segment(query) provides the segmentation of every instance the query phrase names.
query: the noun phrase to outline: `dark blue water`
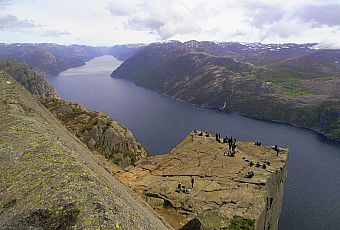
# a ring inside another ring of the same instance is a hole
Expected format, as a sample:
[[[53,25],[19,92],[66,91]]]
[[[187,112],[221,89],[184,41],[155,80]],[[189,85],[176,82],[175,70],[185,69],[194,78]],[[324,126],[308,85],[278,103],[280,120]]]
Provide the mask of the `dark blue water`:
[[[66,71],[58,76],[49,79],[50,83],[57,89],[62,98],[69,101],[78,102],[94,110],[107,112],[112,118],[130,129],[146,149],[155,154],[165,153],[175,146],[193,129],[207,130],[213,133],[217,132],[227,136],[231,135],[237,139],[249,141],[259,141],[267,145],[277,144],[290,149],[288,173],[288,180],[285,186],[284,203],[279,226],[279,230],[299,230],[340,229],[340,144],[330,141],[311,131],[282,124],[252,119],[237,115],[227,114],[207,109],[196,107],[189,104],[173,100],[167,97],[146,89],[137,86],[133,83],[125,80],[114,79],[109,76],[113,69],[121,63],[109,56],[104,56],[91,61],[85,66]]]

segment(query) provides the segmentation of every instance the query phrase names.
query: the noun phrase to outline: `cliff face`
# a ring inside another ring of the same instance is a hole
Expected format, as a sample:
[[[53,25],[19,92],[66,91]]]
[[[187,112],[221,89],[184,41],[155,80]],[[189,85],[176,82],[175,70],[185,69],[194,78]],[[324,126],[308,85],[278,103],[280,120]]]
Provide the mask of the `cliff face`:
[[[98,165],[93,156],[92,152],[71,133],[46,109],[29,93],[21,86],[16,83],[13,78],[1,70],[0,75],[0,113],[1,117],[0,124],[0,177],[1,181],[0,186],[0,229],[7,229],[141,229],[170,229],[160,221],[155,213],[128,189],[120,183],[102,167]]]
[[[30,92],[34,95],[40,95],[45,97],[54,98],[59,98],[58,94],[54,88],[47,82],[41,74],[34,70],[26,64],[18,61],[6,59],[0,59],[0,69],[6,72],[13,77],[16,81],[22,85]]]
[[[287,175],[287,164],[288,150],[282,150],[278,157],[272,147],[256,146],[252,143],[237,142],[236,154],[232,157],[223,154],[228,151],[228,145],[216,142],[215,137],[205,137],[192,133],[167,155],[155,156],[140,160],[135,167],[117,174],[119,179],[138,193],[169,223],[176,229],[199,229],[203,230],[224,229],[257,229],[262,230],[277,229],[283,199],[284,185]],[[190,193],[179,193],[175,191],[180,182],[184,187],[192,189]],[[251,178],[244,178],[248,171],[252,171],[256,174]],[[191,179],[194,178],[194,187],[192,188]],[[250,160],[255,164],[249,165]],[[255,166],[258,161],[259,167]]]
[[[108,159],[124,168],[129,165],[133,165],[139,159],[144,158],[148,155],[142,146],[136,140],[131,132],[127,129],[111,119],[109,116],[104,113],[90,111],[80,104],[71,103],[56,99],[51,99],[42,97],[38,100],[49,110],[77,137],[93,151],[103,155]]]

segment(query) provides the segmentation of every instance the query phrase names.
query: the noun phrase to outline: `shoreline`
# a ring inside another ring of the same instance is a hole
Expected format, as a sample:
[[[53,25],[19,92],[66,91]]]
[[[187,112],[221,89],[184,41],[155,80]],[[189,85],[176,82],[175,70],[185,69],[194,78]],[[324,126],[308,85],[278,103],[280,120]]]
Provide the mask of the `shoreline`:
[[[316,129],[304,127],[299,125],[287,122],[277,120],[273,120],[262,118],[257,118],[250,115],[245,114],[234,111],[230,111],[230,112],[207,106],[196,104],[191,103],[182,99],[177,98],[169,95],[165,93],[159,91],[144,87],[135,83],[133,80],[121,78],[115,78],[118,79],[125,80],[131,82],[137,86],[146,89],[150,90],[157,93],[161,95],[172,99],[175,101],[181,102],[186,104],[200,108],[207,109],[215,111],[226,114],[237,115],[243,116],[244,117],[261,121],[271,122],[279,124],[288,125],[297,128],[299,128],[307,130],[314,132],[318,134],[329,141],[333,141],[340,144],[340,139],[333,139],[329,137],[324,133]]]

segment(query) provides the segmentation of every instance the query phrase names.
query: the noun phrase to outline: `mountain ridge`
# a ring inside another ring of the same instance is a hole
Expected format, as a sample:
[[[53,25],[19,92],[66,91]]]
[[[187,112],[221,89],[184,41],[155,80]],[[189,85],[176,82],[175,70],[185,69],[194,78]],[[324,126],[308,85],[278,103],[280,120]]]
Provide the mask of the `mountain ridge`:
[[[312,48],[313,44],[249,45],[247,50],[241,49],[239,43],[229,43],[223,46],[212,42],[203,42],[191,41],[186,43],[176,42],[152,44],[141,49],[128,59],[110,75],[113,77],[130,79],[138,85],[163,93],[177,99],[210,108],[222,108],[228,112],[234,112],[256,118],[283,122],[312,129],[324,134],[329,138],[340,141],[340,66],[338,60],[340,60],[340,50],[327,49],[325,50]],[[284,47],[285,51],[281,51]]]

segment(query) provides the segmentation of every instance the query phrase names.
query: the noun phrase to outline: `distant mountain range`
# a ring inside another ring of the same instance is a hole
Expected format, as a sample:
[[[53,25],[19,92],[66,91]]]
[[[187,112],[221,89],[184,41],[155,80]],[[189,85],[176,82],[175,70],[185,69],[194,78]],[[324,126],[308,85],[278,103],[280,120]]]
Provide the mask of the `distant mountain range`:
[[[133,54],[141,45],[116,45],[112,47],[96,47],[80,45],[69,45],[69,46],[45,43],[41,44],[0,44],[0,58],[15,59],[24,62],[28,64],[37,70],[47,75],[56,75],[69,68],[81,66],[85,64],[85,62],[102,55],[113,55],[119,59],[124,60]]]
[[[154,43],[140,49],[131,56],[117,69],[112,73],[112,77],[123,78],[132,80],[137,84],[157,91],[178,99],[210,108],[220,108],[230,112],[234,112],[257,118],[284,122],[313,129],[325,134],[330,138],[340,140],[340,50],[320,49],[315,48],[317,43],[299,44],[263,44],[259,43],[245,44],[231,42],[224,43],[189,41],[183,43],[176,41],[162,43]]]

